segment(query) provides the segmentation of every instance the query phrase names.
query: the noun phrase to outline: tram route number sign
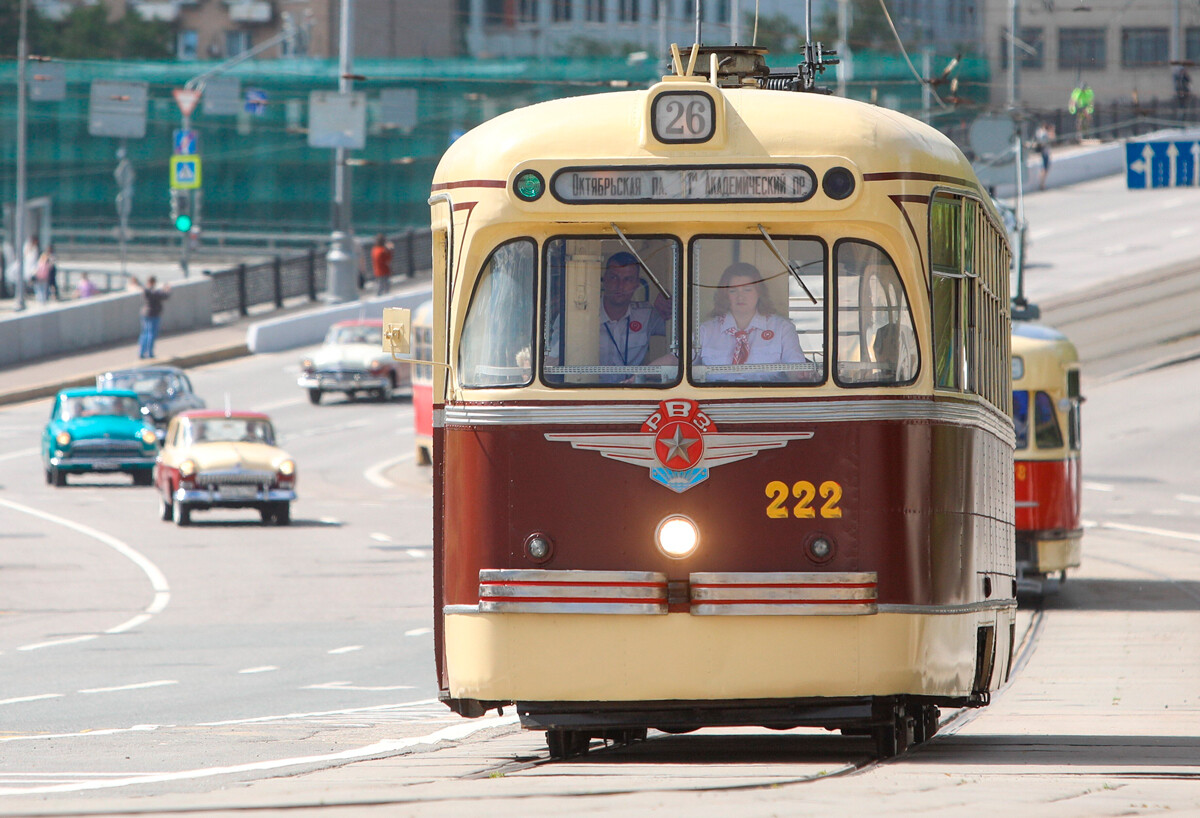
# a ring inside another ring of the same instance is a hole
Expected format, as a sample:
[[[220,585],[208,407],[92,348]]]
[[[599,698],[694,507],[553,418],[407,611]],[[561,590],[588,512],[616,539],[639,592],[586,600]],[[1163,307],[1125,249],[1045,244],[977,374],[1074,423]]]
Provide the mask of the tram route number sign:
[[[1200,187],[1200,141],[1153,140],[1149,141],[1130,141],[1125,144],[1127,179],[1127,188],[1131,190],[1180,187]]]
[[[567,168],[558,171],[551,180],[551,190],[558,200],[568,204],[767,202],[804,202],[817,190],[815,173],[805,165],[781,166],[666,166]]]

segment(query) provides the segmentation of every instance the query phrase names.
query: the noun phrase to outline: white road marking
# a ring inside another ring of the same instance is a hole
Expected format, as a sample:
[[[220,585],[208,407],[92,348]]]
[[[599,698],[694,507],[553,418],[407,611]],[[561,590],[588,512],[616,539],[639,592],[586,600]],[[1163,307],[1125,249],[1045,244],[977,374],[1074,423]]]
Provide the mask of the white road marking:
[[[48,641],[21,646],[16,649],[20,651],[29,651],[36,650],[48,647],[54,647],[67,644],[74,644],[92,640],[97,638],[98,634],[89,634],[79,636]]]
[[[381,533],[370,533],[370,539],[379,542],[387,543],[392,541],[392,539],[389,535]]]
[[[418,628],[409,630],[404,633],[405,636],[419,636],[427,634],[432,632],[432,629],[427,627]]]
[[[0,700],[0,705],[4,705],[28,702],[56,698],[62,697],[65,694],[55,693],[48,693]]]
[[[1112,492],[1116,490],[1114,485],[1087,481],[1082,481],[1082,486],[1084,489],[1103,492]]]
[[[352,691],[372,691],[376,692],[381,691],[406,690],[416,689],[412,686],[405,685],[387,686],[359,686],[347,681],[337,681],[304,686],[302,689]]]
[[[278,666],[260,666],[258,667],[247,668],[238,671],[239,674],[254,674],[279,670]]]
[[[1105,247],[1100,250],[1100,254],[1106,256],[1114,255],[1125,252],[1128,248],[1128,244],[1116,244]]]
[[[13,459],[35,455],[38,455],[40,451],[37,447],[5,453],[6,454],[0,454],[0,461]]]
[[[224,726],[286,720],[309,719],[317,717],[344,715],[351,715],[403,708],[417,708],[439,703],[437,699],[423,699],[404,703],[342,709],[331,711],[323,711],[296,713],[290,713],[282,715],[270,716],[202,723],[196,726]]]
[[[363,645],[354,645],[352,646],[348,646],[332,649],[328,651],[329,654],[334,655],[349,653],[363,649]]]
[[[151,616],[165,609],[170,599],[169,585],[165,576],[158,567],[143,555],[118,539],[97,530],[58,516],[0,498],[0,505],[73,530],[107,545],[134,563],[146,574],[155,593],[151,603],[144,612],[104,632],[110,634],[120,633],[142,624]],[[81,636],[72,639],[41,643],[35,646],[24,646],[21,650],[28,650],[83,641],[94,636]]]
[[[219,767],[213,767],[154,774],[133,775],[125,778],[86,781],[29,787],[0,787],[0,795],[23,795],[74,792],[204,778],[222,775],[260,772],[304,765],[397,755],[413,747],[460,740],[482,730],[518,723],[515,715],[479,719],[445,728],[426,735],[397,740],[387,740],[337,753],[280,759]]]
[[[410,548],[405,551],[410,557],[417,558],[423,558],[431,556],[431,551],[413,548]]]
[[[364,478],[373,485],[382,488],[392,488],[395,484],[386,478],[383,473],[394,466],[406,461],[414,459],[416,453],[411,451],[373,465],[364,471]]]
[[[341,525],[341,520],[337,518],[333,517],[324,516],[319,518],[319,522],[326,525]]]
[[[1124,211],[1111,211],[1109,212],[1100,214],[1095,218],[1099,222],[1109,222],[1118,220],[1123,218],[1128,214]]]
[[[1170,516],[1168,517],[1182,516],[1183,512],[1181,509],[1173,508],[1167,509],[1154,509],[1149,512],[1153,516]]]
[[[74,733],[58,734],[38,734],[0,737],[0,743],[20,741],[28,741],[49,740],[67,738],[88,738],[113,735],[128,732],[154,731],[162,727],[169,727],[174,725],[135,725],[127,728],[115,728],[83,731]]]
[[[1193,503],[1200,503],[1200,496],[1183,494],[1177,494],[1174,499],[1184,502]]]
[[[1183,237],[1189,235],[1194,232],[1194,228],[1190,226],[1177,228],[1169,232],[1170,238],[1174,239]]]
[[[1200,542],[1200,534],[1194,534],[1149,527],[1109,522],[1100,522],[1096,526],[1103,529],[1111,529],[1136,533],[1141,533],[1193,542]]]
[[[91,694],[111,692],[117,692],[152,688],[179,684],[178,680],[155,680],[157,681],[144,682],[118,686],[84,689],[79,690],[78,693],[85,694]]]

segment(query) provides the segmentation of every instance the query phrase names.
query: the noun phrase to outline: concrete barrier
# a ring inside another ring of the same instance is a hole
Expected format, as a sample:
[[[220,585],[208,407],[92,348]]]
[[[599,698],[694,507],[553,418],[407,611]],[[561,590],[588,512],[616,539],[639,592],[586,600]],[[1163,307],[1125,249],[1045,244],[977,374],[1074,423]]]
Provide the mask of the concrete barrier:
[[[24,312],[0,319],[0,367],[36,360],[65,353],[83,351],[126,341],[134,342],[140,333],[140,314],[143,298],[139,291],[126,291],[43,307],[32,305]],[[211,297],[212,281],[206,278],[172,283],[170,297],[165,303],[160,330],[162,334],[201,329],[212,325]]]
[[[324,338],[330,326],[339,321],[364,318],[381,319],[384,307],[406,307],[413,309],[431,297],[431,285],[426,284],[418,288],[381,297],[345,303],[308,311],[301,315],[287,316],[255,323],[249,327],[247,335],[247,347],[251,353],[277,352],[320,343]]]

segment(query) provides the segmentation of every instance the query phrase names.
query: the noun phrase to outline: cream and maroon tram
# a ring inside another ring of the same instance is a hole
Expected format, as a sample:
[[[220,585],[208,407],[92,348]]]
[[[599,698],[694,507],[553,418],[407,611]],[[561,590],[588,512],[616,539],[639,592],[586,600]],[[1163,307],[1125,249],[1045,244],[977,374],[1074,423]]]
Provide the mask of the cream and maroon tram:
[[[1012,340],[1013,393],[1012,406],[1015,434],[1016,565],[1020,587],[1038,592],[1047,589],[1046,580],[1056,575],[1065,580],[1067,570],[1080,566],[1082,538],[1081,505],[1081,409],[1080,368],[1076,349],[1065,335],[1049,327],[1022,322],[1014,322]]]
[[[653,88],[547,102],[499,116],[455,141],[437,168],[430,200],[434,238],[434,360],[434,421],[436,662],[441,699],[466,717],[514,702],[525,727],[546,730],[552,756],[582,752],[592,737],[631,739],[653,727],[674,732],[719,725],[818,726],[873,737],[884,756],[933,734],[940,706],[984,705],[1011,670],[1015,607],[1008,249],[997,213],[960,151],[937,130],[890,110],[824,95],[763,89],[761,51],[727,49],[684,62]]]

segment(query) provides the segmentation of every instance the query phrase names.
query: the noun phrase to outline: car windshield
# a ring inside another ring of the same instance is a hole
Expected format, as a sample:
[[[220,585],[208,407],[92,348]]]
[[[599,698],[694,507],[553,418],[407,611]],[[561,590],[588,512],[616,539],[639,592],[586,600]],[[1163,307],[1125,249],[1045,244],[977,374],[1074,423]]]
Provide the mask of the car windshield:
[[[138,400],[130,396],[112,395],[87,395],[67,398],[63,402],[61,410],[61,419],[68,420],[79,418],[116,416],[141,419],[141,407]]]
[[[334,344],[368,344],[382,346],[382,328],[375,326],[343,326],[332,328],[327,339],[327,343]]]
[[[269,421],[258,418],[221,417],[223,418],[192,419],[189,426],[190,443],[211,442],[252,442],[273,445],[274,441],[273,429]]]
[[[103,387],[107,389],[126,389],[134,391],[141,395],[164,395],[181,389],[178,376],[162,373],[114,373],[104,378]]]

